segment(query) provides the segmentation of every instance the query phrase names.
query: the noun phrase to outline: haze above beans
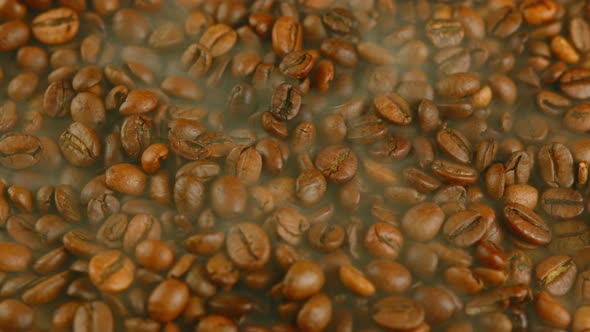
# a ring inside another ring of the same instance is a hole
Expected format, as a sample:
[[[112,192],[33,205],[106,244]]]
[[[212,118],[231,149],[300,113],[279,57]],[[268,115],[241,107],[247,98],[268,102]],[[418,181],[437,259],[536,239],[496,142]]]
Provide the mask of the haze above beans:
[[[582,331],[590,329],[590,243],[588,164],[590,160],[590,4],[586,1],[554,0],[212,0],[6,0],[0,6],[0,331],[198,331],[337,331]]]

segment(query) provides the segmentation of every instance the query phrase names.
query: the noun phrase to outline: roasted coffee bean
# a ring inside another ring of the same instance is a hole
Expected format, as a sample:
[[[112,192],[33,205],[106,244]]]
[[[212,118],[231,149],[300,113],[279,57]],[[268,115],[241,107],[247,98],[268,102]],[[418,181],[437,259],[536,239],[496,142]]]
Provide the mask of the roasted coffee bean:
[[[310,53],[303,51],[295,51],[287,54],[282,60],[278,67],[281,72],[286,76],[295,79],[304,79],[309,74],[313,67],[314,60]]]
[[[96,133],[90,128],[79,122],[74,122],[59,136],[59,146],[65,158],[72,164],[76,166],[89,166],[95,163],[99,158],[101,151],[101,146],[100,141]]]
[[[566,188],[552,188],[545,191],[541,196],[541,206],[548,215],[554,218],[567,219],[575,217],[581,214],[584,209],[584,203],[582,195],[577,190]]]
[[[238,216],[245,212],[247,199],[247,193],[246,189],[238,177],[232,176],[223,176],[218,178],[212,183],[210,196],[212,210],[218,215],[223,218],[233,218]]]
[[[567,293],[574,284],[577,273],[577,268],[571,257],[559,255],[560,256],[551,256],[546,258],[537,265],[535,269],[535,274],[540,287],[541,287],[550,294],[555,296],[559,296]]]
[[[270,245],[268,237],[262,228],[255,224],[249,223],[240,223],[232,226],[227,235],[226,245],[229,257],[240,269],[255,270],[264,267],[268,262],[270,258]]]
[[[402,228],[407,235],[411,238],[418,241],[425,241],[432,240],[438,233],[444,221],[444,213],[438,205],[431,203],[421,203],[409,209],[404,216],[402,220]]]
[[[282,282],[282,294],[287,298],[293,300],[301,300],[318,293],[320,289],[324,286],[325,281],[325,277],[324,273],[318,264],[311,261],[301,260],[292,264],[287,271]]]
[[[443,160],[436,160],[431,164],[431,168],[435,176],[436,176],[447,182],[464,185],[474,184],[477,180],[478,175],[477,171],[473,168],[456,163]]]
[[[590,86],[588,83],[588,78],[590,77],[590,73],[587,69],[581,68],[575,68],[567,71],[559,78],[561,92],[562,92],[569,97],[575,99],[584,99],[590,97]]]
[[[47,11],[39,15],[32,21],[32,25],[31,27],[33,35],[41,42],[45,44],[62,44],[74,38],[78,32],[80,25],[78,14],[71,9],[63,7]]]
[[[439,131],[436,136],[436,140],[438,147],[450,157],[458,161],[466,163],[470,163],[472,156],[472,149],[470,144],[466,137],[462,133],[457,130],[452,128],[446,127]]]
[[[278,56],[282,57],[293,51],[299,51],[302,46],[302,28],[300,23],[299,23],[291,17],[287,16],[280,16],[275,22],[273,26],[271,35],[272,39],[272,46],[274,51]]]
[[[35,319],[35,312],[31,307],[16,299],[4,299],[0,304],[0,326],[4,329],[18,331],[22,331],[29,330],[33,326]]]
[[[542,218],[533,211],[518,203],[511,203],[505,205],[503,209],[503,215],[508,227],[518,236],[529,243],[536,245],[544,245],[550,242],[552,233],[550,229]]]
[[[410,329],[415,328],[423,322],[425,318],[425,313],[422,307],[411,299],[403,296],[392,295],[381,299],[373,304],[373,312],[372,316],[374,321],[380,326],[390,329]]]
[[[516,183],[521,184],[525,184],[528,182],[530,175],[532,166],[531,164],[532,162],[529,154],[524,151],[517,151],[512,153],[508,160],[507,160],[505,164],[505,168],[506,184],[510,185]]]
[[[330,181],[338,184],[348,182],[356,174],[358,166],[358,161],[355,153],[347,147],[338,145],[334,145],[321,150],[316,157],[315,164],[319,171]]]
[[[289,208],[278,208],[273,214],[271,218],[275,225],[275,230],[278,237],[289,244],[296,245],[300,242],[305,232],[307,232],[310,226],[308,219],[305,216],[294,210]]]
[[[545,182],[551,186],[569,187],[572,186],[574,180],[573,171],[573,158],[569,149],[564,145],[560,143],[552,143],[554,144],[543,146],[538,154],[540,172]]]
[[[436,83],[435,90],[442,98],[462,98],[474,93],[480,89],[480,81],[478,75],[473,73],[456,73],[444,77]]]
[[[172,320],[179,316],[188,303],[189,297],[189,288],[185,283],[174,279],[167,279],[156,286],[156,287],[149,296],[147,304],[150,317],[160,322],[167,322]]]
[[[133,281],[135,267],[133,263],[129,258],[125,257],[123,253],[117,250],[112,250],[108,251],[104,251],[92,257],[89,264],[89,277],[93,284],[102,291],[106,293],[117,293],[122,291],[129,287]]]
[[[0,164],[5,167],[13,169],[22,169],[31,167],[38,163],[41,157],[42,149],[41,142],[38,137],[26,134],[12,133],[8,133],[0,138]]]
[[[460,211],[450,216],[446,221],[443,228],[443,233],[446,236],[447,240],[456,246],[461,247],[467,247],[472,245],[483,237],[489,226],[489,221],[493,221],[490,219],[486,220],[479,211],[468,209]]]
[[[298,115],[301,107],[301,103],[302,93],[295,87],[288,83],[283,83],[277,87],[272,97],[270,111],[277,119],[286,121],[291,120]]]
[[[133,164],[123,163],[109,167],[105,173],[105,184],[114,191],[131,195],[141,195],[145,190],[147,178],[141,168]]]
[[[91,301],[93,302],[88,302],[81,305],[75,310],[75,314],[73,320],[73,330],[77,332],[92,332],[97,331],[112,332],[115,328],[113,313],[108,305],[101,301]]]
[[[0,51],[3,52],[11,51],[23,46],[29,41],[30,37],[30,28],[25,22],[18,20],[12,20],[4,22],[0,26],[0,36],[3,41],[0,47]]]
[[[364,241],[364,245],[367,251],[372,255],[378,257],[384,257],[394,259],[398,257],[404,242],[401,232],[395,227],[389,224],[379,222],[370,226],[365,235]]]
[[[560,222],[554,225],[552,229],[554,236],[554,238],[548,246],[550,251],[556,254],[563,254],[572,255],[582,249],[589,240],[590,233],[590,229],[581,219],[573,219]]]
[[[323,55],[327,57],[335,63],[344,67],[351,68],[355,67],[358,63],[359,59],[354,46],[350,43],[343,39],[337,38],[332,38],[326,39],[321,43],[320,49]]]
[[[402,97],[394,93],[390,93],[392,94],[377,96],[374,100],[374,106],[377,113],[382,117],[388,121],[398,125],[404,126],[410,124],[412,121],[412,113],[409,104]]]

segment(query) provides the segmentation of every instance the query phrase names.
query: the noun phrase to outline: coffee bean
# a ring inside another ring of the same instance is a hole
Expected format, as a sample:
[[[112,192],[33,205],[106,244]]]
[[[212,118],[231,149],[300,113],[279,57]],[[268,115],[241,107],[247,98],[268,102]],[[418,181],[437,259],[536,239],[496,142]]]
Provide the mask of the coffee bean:
[[[402,222],[402,228],[406,234],[415,240],[422,241],[427,241],[433,239],[437,234],[444,221],[444,214],[438,205],[431,203],[421,203],[408,210],[404,216]]]
[[[129,222],[122,239],[124,251],[131,253],[133,252],[137,244],[146,239],[153,239],[158,240],[161,238],[162,230],[162,226],[158,220],[152,216],[147,214],[136,214]]]
[[[320,289],[324,286],[325,280],[324,272],[322,270],[317,264],[311,261],[301,260],[292,264],[287,271],[282,283],[282,294],[287,298],[293,300],[299,300],[307,298],[318,293]]]
[[[189,288],[185,283],[174,279],[167,279],[156,286],[149,296],[147,304],[150,317],[160,322],[166,322],[171,321],[180,315],[182,311],[188,303],[189,297]]]
[[[470,163],[472,156],[472,150],[471,145],[467,139],[462,133],[457,130],[452,128],[446,127],[441,130],[437,133],[436,140],[438,147],[450,157],[458,161],[466,163]]]
[[[364,245],[367,251],[372,255],[378,257],[386,257],[394,259],[398,257],[404,242],[404,240],[399,230],[393,226],[389,224],[379,222],[370,226],[365,235],[364,241]]]
[[[358,166],[358,161],[355,153],[347,147],[338,145],[334,145],[321,150],[316,157],[315,164],[319,171],[330,181],[334,183],[344,183],[349,181],[356,174]]]
[[[302,44],[302,28],[300,23],[299,23],[291,17],[287,16],[280,16],[275,22],[272,29],[272,46],[274,51],[278,56],[282,57],[293,51],[300,51]]]
[[[563,254],[572,255],[582,249],[589,240],[590,233],[590,229],[582,220],[576,219],[559,222],[552,227],[554,238],[548,246],[550,251],[556,254]]]
[[[590,86],[588,83],[588,79],[590,76],[590,71],[582,68],[577,68],[571,69],[562,74],[560,80],[559,78],[561,91],[567,96],[574,99],[584,99],[590,96]]]
[[[400,96],[394,93],[387,95],[377,96],[374,100],[374,106],[376,111],[380,116],[389,121],[395,124],[404,126],[410,124],[412,121],[412,113],[410,109],[410,105]]]
[[[255,224],[249,223],[240,223],[232,226],[229,231],[227,237],[227,249],[230,259],[241,269],[253,270],[260,269],[268,263],[270,256],[270,245],[268,237],[262,228]]]
[[[99,158],[101,151],[101,146],[100,141],[96,133],[90,128],[79,122],[74,122],[59,136],[59,146],[66,159],[75,166],[89,166],[95,163]]]
[[[551,231],[543,219],[533,211],[517,203],[511,203],[505,205],[503,209],[503,216],[509,228],[524,240],[534,245],[543,245],[549,243],[551,240]]]
[[[0,302],[0,326],[4,329],[18,331],[24,331],[30,329],[33,325],[36,316],[34,311],[32,308],[18,300],[12,299],[7,299]]]
[[[304,233],[308,231],[310,225],[308,220],[305,216],[294,210],[289,208],[280,208],[275,211],[271,217],[274,223],[277,236],[284,241],[290,244],[295,245],[299,244]]]
[[[285,55],[280,64],[279,65],[279,70],[286,76],[295,79],[304,79],[309,74],[313,67],[314,60],[312,56],[308,52],[304,51],[294,51]]]
[[[573,159],[570,150],[565,145],[558,143],[552,143],[554,144],[544,146],[538,153],[539,164],[541,175],[547,184],[553,186],[570,187],[573,183]]]
[[[243,214],[246,208],[247,194],[244,186],[236,176],[222,176],[214,181],[211,186],[211,204],[213,211],[223,218],[233,218]]]
[[[227,332],[237,332],[238,330],[235,324],[229,319],[224,316],[218,315],[208,315],[199,319],[199,321],[195,329],[195,332],[203,332],[212,330],[216,330]]]
[[[108,305],[101,301],[92,301],[81,305],[75,310],[75,314],[73,320],[73,330],[77,332],[95,332],[101,331],[110,332],[114,331],[115,322],[114,321],[113,313]]]
[[[493,11],[489,16],[487,22],[487,27],[490,32],[494,35],[500,38],[505,38],[511,35],[517,31],[520,27],[522,23],[523,19],[520,12],[516,7],[508,6],[503,6]]]
[[[443,232],[447,238],[448,241],[459,247],[466,247],[471,245],[480,240],[486,232],[489,225],[478,211],[468,209],[466,210],[458,212],[448,217],[443,228]]]
[[[362,272],[350,265],[341,265],[339,269],[339,274],[340,280],[345,287],[356,295],[369,297],[375,293],[375,287],[370,280],[365,277]]]
[[[2,43],[0,46],[0,51],[3,52],[11,51],[23,46],[29,41],[30,37],[30,28],[26,23],[19,20],[12,20],[0,24],[0,39],[4,41]]]
[[[573,218],[581,214],[584,209],[584,203],[582,195],[577,190],[566,188],[552,188],[546,190],[541,196],[541,206],[548,215],[554,218],[566,219]]]
[[[69,281],[70,273],[68,270],[54,275],[39,279],[27,285],[27,289],[22,296],[23,302],[29,305],[41,305],[49,303],[55,300],[63,291]]]
[[[332,319],[333,306],[332,301],[329,297],[323,294],[316,294],[309,298],[302,306],[297,315],[297,326],[302,330],[325,329]]]
[[[272,97],[270,111],[277,119],[286,121],[291,120],[298,115],[301,107],[301,103],[302,93],[295,87],[288,83],[283,83],[277,87]]]
[[[571,257],[559,255],[560,256],[551,256],[546,258],[537,265],[535,269],[535,274],[540,287],[544,288],[549,294],[556,296],[562,295],[568,292],[573,285],[577,272],[577,268]]]
[[[343,39],[337,38],[324,39],[321,44],[320,49],[323,55],[324,55],[337,64],[349,68],[354,68],[358,63],[358,56],[354,47],[352,44]]]
[[[477,180],[478,175],[476,170],[468,166],[444,160],[436,160],[431,164],[431,168],[435,176],[436,176],[447,182],[464,185],[474,184]]]
[[[123,253],[117,250],[110,250],[99,253],[91,258],[89,265],[89,276],[92,283],[102,291],[106,293],[117,293],[122,291],[129,287],[133,281],[135,266],[129,258],[125,257]]]
[[[71,9],[63,7],[47,11],[37,16],[32,22],[32,31],[34,36],[40,41],[45,44],[62,44],[74,38],[78,32],[80,23],[77,13]]]
[[[105,174],[105,182],[108,187],[114,191],[131,195],[140,195],[145,191],[146,181],[147,181],[146,176],[142,170],[137,166],[133,164],[121,163],[108,168]]]
[[[474,73],[456,73],[441,78],[441,80],[437,81],[435,88],[436,92],[443,98],[462,98],[474,93],[480,89],[480,81],[478,75]]]
[[[5,167],[13,169],[22,169],[31,167],[38,163],[40,159],[42,151],[41,142],[38,137],[26,134],[12,133],[4,134],[0,139],[0,164]]]
[[[23,245],[15,243],[4,242],[0,244],[1,252],[3,253],[0,257],[0,270],[6,272],[14,272],[25,271],[30,265],[32,261],[32,254],[31,250],[27,247]]]
[[[372,315],[374,321],[380,326],[390,329],[411,329],[420,325],[425,320],[425,313],[423,308],[411,299],[403,296],[392,295],[381,299],[374,303],[373,306],[374,313]]]

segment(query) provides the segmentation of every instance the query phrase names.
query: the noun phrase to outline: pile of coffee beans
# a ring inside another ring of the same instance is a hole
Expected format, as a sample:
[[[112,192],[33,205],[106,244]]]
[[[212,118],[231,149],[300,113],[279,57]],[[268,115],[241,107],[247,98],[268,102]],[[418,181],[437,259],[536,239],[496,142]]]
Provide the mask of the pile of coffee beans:
[[[353,332],[590,331],[590,1],[578,0],[0,0],[0,332]]]

